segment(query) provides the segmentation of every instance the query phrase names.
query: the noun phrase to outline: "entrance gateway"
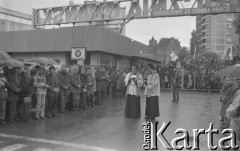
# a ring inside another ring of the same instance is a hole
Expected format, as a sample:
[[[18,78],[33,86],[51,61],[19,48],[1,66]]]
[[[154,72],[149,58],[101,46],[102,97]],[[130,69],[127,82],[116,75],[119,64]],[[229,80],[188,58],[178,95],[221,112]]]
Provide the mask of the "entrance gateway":
[[[63,6],[47,8],[33,9],[33,24],[35,28],[50,25],[76,24],[76,23],[86,25],[109,25],[114,24],[114,21],[123,21],[122,26],[123,26],[128,22],[133,19],[155,18],[162,17],[192,16],[201,15],[210,15],[232,13],[240,13],[240,4],[239,0],[118,0],[114,1],[95,2],[76,5]],[[122,10],[122,6],[129,6],[129,8],[126,12]]]

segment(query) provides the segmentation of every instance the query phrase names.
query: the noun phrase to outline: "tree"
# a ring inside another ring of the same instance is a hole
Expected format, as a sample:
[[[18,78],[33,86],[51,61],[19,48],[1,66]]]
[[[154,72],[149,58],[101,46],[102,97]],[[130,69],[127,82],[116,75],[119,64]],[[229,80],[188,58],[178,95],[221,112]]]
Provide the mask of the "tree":
[[[190,54],[193,55],[194,55],[195,51],[195,48],[197,48],[197,39],[196,32],[194,29],[191,33],[190,46]]]
[[[178,56],[180,60],[184,60],[184,58],[188,56],[190,54],[187,47],[182,47],[179,52],[178,55]]]

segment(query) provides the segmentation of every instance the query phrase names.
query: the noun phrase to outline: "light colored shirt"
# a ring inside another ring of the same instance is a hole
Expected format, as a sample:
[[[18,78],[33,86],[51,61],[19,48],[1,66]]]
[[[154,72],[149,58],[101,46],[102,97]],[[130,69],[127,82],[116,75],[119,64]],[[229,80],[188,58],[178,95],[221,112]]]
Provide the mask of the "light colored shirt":
[[[134,76],[136,75],[134,75],[130,72],[131,73],[128,73],[124,81],[125,81],[125,83],[127,87],[127,94],[139,96],[140,94],[140,88],[143,84],[143,78],[141,74],[137,73],[136,76],[137,82],[137,86],[134,80],[131,80],[130,84],[128,84],[130,79]]]
[[[35,90],[35,94],[44,94],[44,96],[47,92],[47,88],[45,87],[43,87],[41,86],[46,84],[46,78],[47,77],[43,76],[36,75],[34,78],[34,84]]]
[[[160,80],[159,76],[157,72],[153,72],[152,74],[148,75],[147,82],[148,85],[145,87],[145,92],[144,94],[149,97],[152,96],[160,96]]]

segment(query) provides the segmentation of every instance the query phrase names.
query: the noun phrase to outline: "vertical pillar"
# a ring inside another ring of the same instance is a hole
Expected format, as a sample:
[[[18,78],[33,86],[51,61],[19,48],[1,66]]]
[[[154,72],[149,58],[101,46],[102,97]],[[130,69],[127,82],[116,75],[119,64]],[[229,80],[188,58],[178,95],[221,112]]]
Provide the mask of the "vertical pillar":
[[[185,71],[183,67],[182,70],[182,79],[181,88],[184,89],[184,75]]]

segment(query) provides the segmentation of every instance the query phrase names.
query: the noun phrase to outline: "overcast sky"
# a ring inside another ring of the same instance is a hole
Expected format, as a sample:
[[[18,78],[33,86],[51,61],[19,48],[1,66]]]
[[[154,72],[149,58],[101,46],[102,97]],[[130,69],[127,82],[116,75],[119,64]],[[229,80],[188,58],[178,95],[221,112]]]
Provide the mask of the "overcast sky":
[[[175,17],[173,18],[161,18],[147,19],[133,20],[129,22],[126,26],[126,36],[143,43],[148,44],[149,38],[150,40],[153,35],[157,40],[161,40],[159,39],[164,38],[174,37],[180,40],[182,46],[186,46],[189,47],[189,43],[191,36],[191,31],[195,29],[195,17]],[[32,8],[37,8],[52,7],[57,6],[68,5],[69,0],[0,0],[0,6],[6,8],[18,11],[29,14],[33,13],[32,12]],[[79,4],[83,2],[83,0],[73,0],[74,3]]]

